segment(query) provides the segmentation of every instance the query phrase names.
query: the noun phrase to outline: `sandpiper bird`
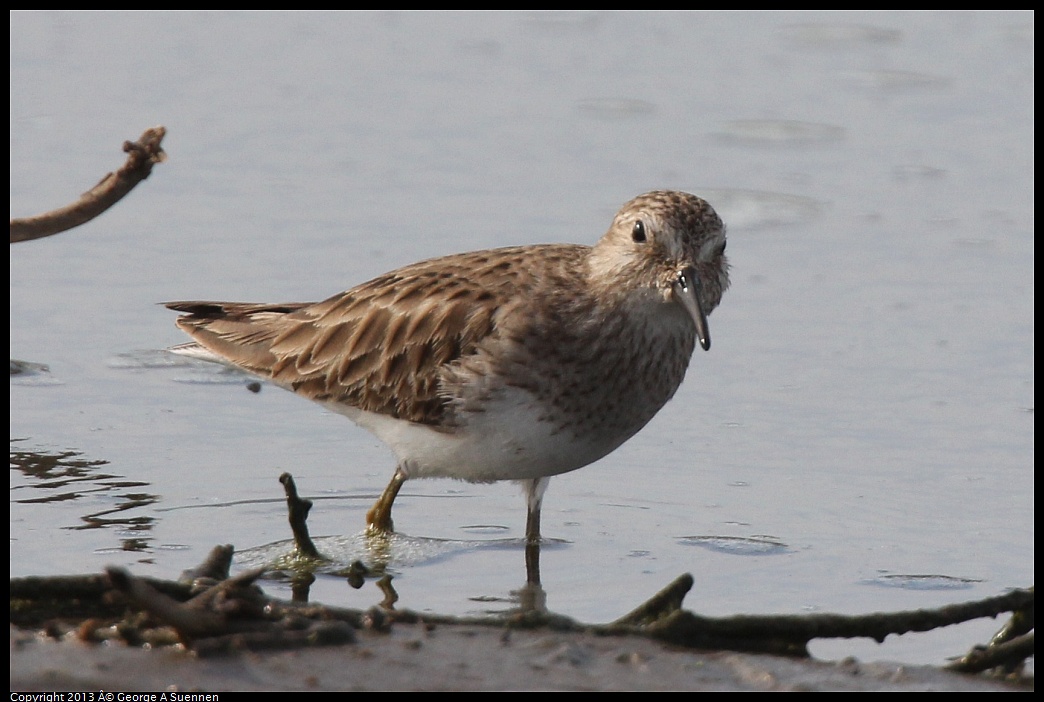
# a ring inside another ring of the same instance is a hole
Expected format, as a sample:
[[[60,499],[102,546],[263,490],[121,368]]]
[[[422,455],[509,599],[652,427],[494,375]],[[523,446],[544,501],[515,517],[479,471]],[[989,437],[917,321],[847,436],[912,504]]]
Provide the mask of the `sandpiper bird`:
[[[519,246],[452,255],[404,266],[321,302],[269,304],[187,301],[167,303],[167,307],[185,313],[176,324],[195,340],[174,350],[239,367],[346,416],[387,443],[399,461],[392,480],[366,517],[370,531],[392,531],[391,506],[403,483],[410,478],[445,477],[477,482],[513,480],[523,483],[527,499],[526,544],[539,544],[541,501],[550,476],[578,469],[609,454],[642,428],[674,394],[683,379],[696,343],[710,349],[707,315],[716,308],[729,282],[724,224],[709,204],[692,194],[658,190],[634,198],[617,213],[607,233],[594,246],[563,244]]]

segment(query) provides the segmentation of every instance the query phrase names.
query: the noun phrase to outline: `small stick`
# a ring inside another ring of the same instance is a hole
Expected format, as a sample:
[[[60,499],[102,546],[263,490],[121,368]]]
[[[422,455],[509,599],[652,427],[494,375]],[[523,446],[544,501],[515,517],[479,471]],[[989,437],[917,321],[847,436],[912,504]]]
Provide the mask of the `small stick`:
[[[309,535],[306,520],[313,503],[298,496],[297,489],[291,474],[284,472],[279,479],[283,485],[287,501],[289,516],[289,520],[298,554],[304,557],[318,559],[322,558]]]
[[[130,192],[137,184],[149,176],[154,165],[166,160],[166,154],[160,145],[166,131],[162,125],[146,130],[137,142],[124,141],[123,151],[129,154],[125,165],[114,173],[109,173],[94,187],[82,195],[76,202],[40,215],[24,218],[10,219],[10,243],[21,242],[53,235],[88,222],[108,209]]]

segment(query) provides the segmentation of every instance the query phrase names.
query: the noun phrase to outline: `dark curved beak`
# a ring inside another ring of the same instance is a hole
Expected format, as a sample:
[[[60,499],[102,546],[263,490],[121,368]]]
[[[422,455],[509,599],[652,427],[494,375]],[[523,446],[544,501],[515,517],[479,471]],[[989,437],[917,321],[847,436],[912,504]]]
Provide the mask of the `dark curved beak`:
[[[691,316],[696,326],[697,336],[701,347],[705,350],[709,350],[711,344],[707,319],[701,303],[700,284],[695,268],[690,266],[680,270],[673,286],[674,298]]]

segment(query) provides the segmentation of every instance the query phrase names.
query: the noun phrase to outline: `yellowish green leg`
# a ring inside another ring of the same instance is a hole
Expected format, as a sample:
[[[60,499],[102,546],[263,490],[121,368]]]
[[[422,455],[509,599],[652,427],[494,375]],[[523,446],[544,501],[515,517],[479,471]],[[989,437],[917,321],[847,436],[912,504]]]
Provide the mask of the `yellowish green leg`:
[[[406,479],[405,474],[398,468],[392,479],[372,508],[367,512],[367,530],[372,533],[393,533],[393,522],[391,516],[391,510],[395,499]]]

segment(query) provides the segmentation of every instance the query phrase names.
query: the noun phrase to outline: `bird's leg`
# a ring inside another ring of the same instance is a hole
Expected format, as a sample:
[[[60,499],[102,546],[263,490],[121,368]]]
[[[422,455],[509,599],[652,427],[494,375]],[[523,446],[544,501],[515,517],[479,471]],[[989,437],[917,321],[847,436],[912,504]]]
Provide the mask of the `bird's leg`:
[[[374,505],[367,513],[367,531],[374,533],[393,533],[393,522],[391,516],[391,510],[395,499],[406,479],[405,473],[398,467],[390,482]]]
[[[522,481],[526,492],[527,508],[526,540],[528,544],[540,544],[540,520],[542,500],[550,478],[545,477]]]
[[[523,481],[526,490],[527,506],[526,540],[525,555],[527,574],[527,584],[540,586],[539,564],[540,546],[540,519],[542,499],[550,478],[541,478]]]
[[[525,548],[525,556],[527,576],[527,585],[540,586],[539,558],[540,554],[540,546],[539,542],[527,542]]]

